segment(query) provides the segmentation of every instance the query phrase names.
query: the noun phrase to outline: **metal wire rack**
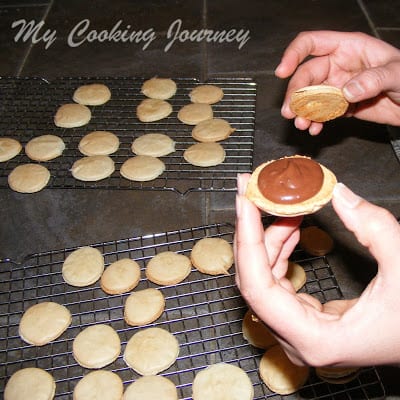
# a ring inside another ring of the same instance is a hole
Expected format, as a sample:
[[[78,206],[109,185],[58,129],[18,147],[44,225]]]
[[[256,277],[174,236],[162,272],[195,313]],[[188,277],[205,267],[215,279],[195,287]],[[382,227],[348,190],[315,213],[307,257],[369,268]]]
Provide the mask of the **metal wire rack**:
[[[196,142],[191,135],[192,126],[181,123],[177,118],[177,113],[182,106],[190,103],[189,92],[200,83],[197,79],[185,78],[174,79],[177,84],[177,93],[169,100],[173,108],[172,115],[162,120],[150,123],[140,122],[136,116],[136,108],[145,97],[140,91],[145,78],[123,78],[99,77],[97,78],[58,78],[50,81],[39,78],[0,78],[0,136],[12,137],[20,141],[23,146],[32,138],[44,134],[53,134],[62,137],[66,145],[63,155],[51,161],[41,163],[50,170],[51,178],[47,188],[80,188],[169,190],[184,194],[189,191],[215,191],[236,190],[236,173],[252,171],[256,91],[256,85],[251,79],[231,78],[214,79],[206,82],[217,85],[223,89],[225,97],[218,103],[213,105],[214,117],[226,119],[236,131],[229,138],[221,142],[226,152],[226,160],[218,166],[205,168],[193,166],[183,159],[183,151]],[[166,133],[176,142],[176,152],[161,158],[166,166],[165,172],[157,179],[147,182],[132,182],[122,177],[119,172],[122,164],[126,159],[133,156],[131,145],[134,139],[142,134],[152,132]],[[83,156],[78,149],[79,140],[86,134],[95,130],[107,130],[116,134],[120,140],[119,150],[111,156],[115,163],[115,171],[110,177],[97,182],[82,182],[73,178],[70,171],[73,162]],[[60,105],[72,102],[73,91],[81,85],[94,82],[107,84],[112,93],[112,99],[102,106],[91,107],[92,119],[88,125],[78,128],[67,129],[55,127],[53,120],[56,110]],[[8,162],[0,163],[0,188],[8,187],[7,178],[12,169],[23,163],[32,162],[23,151]]]
[[[108,295],[101,290],[99,283],[83,288],[71,287],[63,281],[61,270],[64,259],[75,249],[69,248],[30,255],[20,264],[4,260],[0,267],[0,382],[3,382],[0,392],[4,391],[4,384],[12,373],[21,368],[33,366],[45,369],[53,375],[56,381],[56,399],[70,399],[75,385],[88,371],[78,365],[72,355],[72,341],[84,327],[98,323],[109,323],[120,335],[123,350],[130,337],[142,327],[130,327],[124,322],[123,315],[124,302],[128,294],[118,295]],[[156,286],[143,277],[147,261],[161,251],[172,251],[189,256],[194,243],[205,237],[221,237],[232,243],[234,229],[229,223],[203,226],[102,243],[92,244],[104,254],[106,266],[119,259],[126,257],[136,260],[142,267],[142,277],[137,288],[158,287],[166,297],[166,308],[160,319],[144,327],[157,326],[166,329],[178,339],[181,353],[175,363],[161,374],[172,380],[177,387],[180,399],[190,399],[192,382],[197,372],[211,364],[219,362],[232,363],[244,369],[254,385],[255,399],[276,398],[291,398],[272,393],[262,382],[258,374],[258,363],[263,353],[246,342],[242,335],[242,320],[247,308],[235,285],[233,266],[228,275],[214,276],[205,275],[193,269],[188,277],[179,284],[171,286]],[[66,306],[72,312],[72,323],[59,339],[40,347],[28,345],[19,338],[18,325],[23,312],[30,306],[44,300],[57,302]],[[293,397],[309,399],[369,399],[383,397],[384,391],[379,375],[374,367],[362,369],[356,380],[344,385],[332,385],[319,380],[312,372],[306,385]],[[307,257],[300,249],[293,253],[293,260],[301,264],[306,271],[307,281],[303,290],[315,296],[322,302],[341,298],[342,294],[326,257]],[[126,366],[121,354],[116,361],[104,368],[116,372],[127,385],[140,376]]]

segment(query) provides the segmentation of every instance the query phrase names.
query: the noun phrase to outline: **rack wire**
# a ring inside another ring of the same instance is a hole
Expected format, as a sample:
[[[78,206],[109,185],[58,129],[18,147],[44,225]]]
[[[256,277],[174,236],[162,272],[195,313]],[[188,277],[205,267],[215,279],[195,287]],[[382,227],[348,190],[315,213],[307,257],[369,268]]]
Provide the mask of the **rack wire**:
[[[172,380],[178,388],[179,399],[190,399],[192,382],[197,372],[211,364],[219,362],[231,363],[244,369],[252,381],[256,399],[274,398],[337,399],[362,399],[383,398],[384,390],[379,375],[374,367],[362,369],[357,378],[348,384],[334,385],[322,381],[312,372],[308,381],[299,392],[291,396],[281,396],[271,392],[261,380],[258,374],[258,367],[262,352],[245,341],[242,334],[242,321],[247,308],[235,285],[233,266],[227,275],[211,276],[203,274],[194,269],[184,281],[176,285],[158,286],[148,281],[144,276],[145,265],[152,257],[162,251],[172,251],[189,256],[194,243],[205,237],[220,237],[232,243],[234,230],[231,224],[213,224],[203,226],[95,244],[90,244],[103,253],[106,266],[119,259],[128,257],[137,261],[141,267],[142,277],[136,290],[152,287],[159,287],[166,299],[166,309],[157,321],[142,327],[129,327],[123,319],[123,309],[126,298],[129,294],[109,295],[101,290],[99,283],[83,288],[72,287],[64,282],[61,273],[63,261],[75,248],[44,252],[27,256],[21,265],[5,259],[0,266],[0,382],[3,382],[0,392],[4,391],[4,384],[13,372],[22,368],[35,366],[45,369],[53,375],[56,381],[56,399],[71,399],[73,390],[79,379],[89,371],[77,364],[72,354],[72,343],[77,334],[85,327],[98,323],[109,323],[119,334],[122,345],[122,353],[129,338],[140,329],[152,326],[162,327],[175,335],[180,345],[179,357],[173,365],[161,374]],[[29,345],[21,340],[18,333],[18,324],[23,313],[29,306],[45,300],[57,302],[66,306],[72,312],[72,323],[62,336],[50,343],[40,347]],[[293,253],[293,260],[302,265],[306,272],[307,281],[302,290],[316,297],[322,302],[342,298],[342,293],[326,257],[309,257],[299,249]],[[126,385],[140,377],[124,363],[121,353],[116,361],[103,369],[115,371]]]
[[[192,126],[186,125],[177,119],[177,113],[182,106],[190,103],[189,92],[198,85],[204,83],[192,78],[176,78],[177,92],[169,101],[173,108],[172,115],[162,120],[149,123],[140,122],[136,116],[136,108],[145,97],[140,91],[145,78],[116,78],[108,77],[80,78],[58,78],[50,81],[39,78],[0,78],[0,91],[2,100],[0,106],[0,136],[12,137],[20,141],[23,146],[32,138],[44,134],[52,134],[60,136],[66,144],[66,148],[61,156],[53,160],[41,163],[50,170],[51,178],[47,188],[169,190],[184,194],[190,191],[232,191],[236,189],[236,173],[251,172],[253,155],[256,90],[256,84],[251,79],[239,78],[222,78],[209,80],[205,83],[217,85],[225,92],[221,101],[213,105],[214,117],[226,119],[235,130],[229,138],[221,142],[227,154],[224,163],[214,167],[196,167],[186,162],[183,157],[183,151],[196,142],[191,135]],[[176,142],[176,151],[160,159],[166,164],[166,171],[157,179],[147,182],[132,182],[122,177],[119,172],[122,164],[126,159],[133,156],[131,145],[135,138],[145,133],[165,133]],[[109,177],[97,182],[82,182],[73,178],[70,171],[73,162],[84,156],[77,150],[80,139],[86,134],[95,130],[106,130],[114,133],[120,138],[120,146],[117,152],[111,155],[115,163],[115,172]],[[90,107],[92,114],[91,122],[83,127],[68,129],[56,127],[53,121],[57,109],[60,105],[72,102],[72,96],[75,89],[82,85],[95,82],[107,84],[112,93],[111,100],[104,105]],[[10,172],[19,164],[32,162],[23,151],[8,162],[0,163],[0,188],[8,188],[7,178]]]

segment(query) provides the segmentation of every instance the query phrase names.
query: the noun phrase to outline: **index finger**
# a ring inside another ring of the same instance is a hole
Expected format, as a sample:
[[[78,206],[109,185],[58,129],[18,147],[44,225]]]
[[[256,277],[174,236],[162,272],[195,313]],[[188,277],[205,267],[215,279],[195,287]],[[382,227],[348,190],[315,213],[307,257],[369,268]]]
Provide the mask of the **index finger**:
[[[281,60],[275,71],[276,76],[282,78],[286,78],[293,74],[297,67],[309,56],[322,56],[330,54],[336,50],[343,39],[347,36],[345,32],[321,31],[306,31],[298,34],[295,38],[288,46],[284,52]]]
[[[255,313],[282,337],[302,337],[305,328],[311,325],[310,317],[294,293],[287,290],[274,278],[264,241],[263,229],[259,209],[244,196],[237,195],[237,214],[235,244],[236,270],[240,290],[243,297]],[[288,236],[297,227],[288,227],[287,234]]]

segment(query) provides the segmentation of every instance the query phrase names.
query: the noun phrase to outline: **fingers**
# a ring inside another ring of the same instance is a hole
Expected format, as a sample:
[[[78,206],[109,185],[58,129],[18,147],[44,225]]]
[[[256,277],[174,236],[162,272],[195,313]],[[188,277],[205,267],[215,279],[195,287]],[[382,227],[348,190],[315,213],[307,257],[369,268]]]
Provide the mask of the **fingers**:
[[[308,128],[309,133],[311,136],[315,136],[319,134],[322,131],[323,127],[323,123],[311,121],[301,117],[296,117],[295,120],[295,125],[297,129],[302,130],[307,130]]]
[[[358,241],[368,249],[378,262],[380,273],[390,273],[393,279],[400,279],[400,272],[398,268],[393,268],[393,263],[397,259],[400,246],[400,226],[395,217],[386,210],[370,203],[355,194],[343,184],[339,183],[335,186],[333,194],[332,203],[335,210],[347,228],[354,233]]]
[[[276,221],[265,230],[265,246],[268,252],[268,258],[271,264],[273,274],[276,279],[280,279],[286,275],[288,264],[288,260],[300,238],[300,233],[298,228],[302,221],[302,217],[295,217],[291,218],[282,218]]]
[[[286,49],[280,62],[275,71],[276,76],[282,78],[286,78],[293,74],[297,67],[304,61],[307,56],[321,56],[329,54],[336,50],[340,43],[347,35],[343,32],[321,31],[309,31],[300,33],[289,45]]]
[[[397,61],[391,62],[385,65],[378,67],[367,69],[349,80],[343,88],[343,93],[348,101],[354,103],[373,98],[384,92],[391,91],[397,94],[398,101],[400,102],[400,81],[398,78],[398,72],[400,68],[400,59]]]

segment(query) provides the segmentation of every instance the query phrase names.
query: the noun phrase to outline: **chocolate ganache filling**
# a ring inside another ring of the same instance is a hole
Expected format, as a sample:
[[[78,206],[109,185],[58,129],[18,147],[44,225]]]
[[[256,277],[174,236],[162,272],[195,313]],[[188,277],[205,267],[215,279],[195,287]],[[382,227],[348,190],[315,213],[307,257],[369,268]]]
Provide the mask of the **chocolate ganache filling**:
[[[311,159],[303,157],[289,157],[276,160],[266,165],[261,171],[258,177],[258,187],[263,196],[274,203],[283,204],[293,204],[302,202],[312,197],[319,192],[322,186],[324,177],[323,172],[319,164]]]

